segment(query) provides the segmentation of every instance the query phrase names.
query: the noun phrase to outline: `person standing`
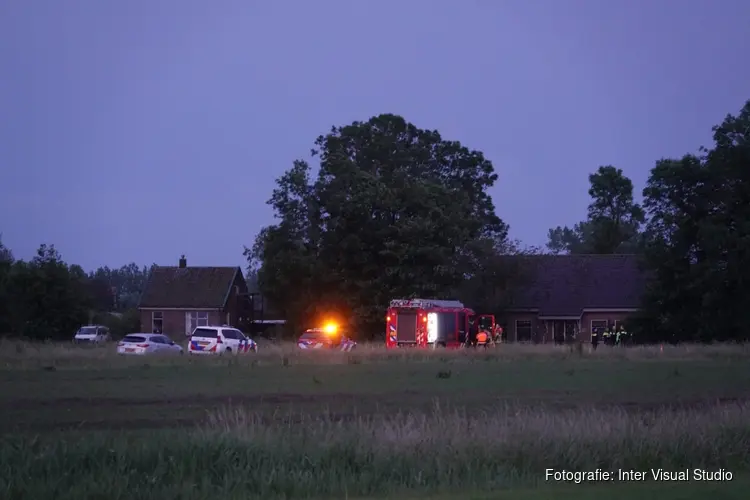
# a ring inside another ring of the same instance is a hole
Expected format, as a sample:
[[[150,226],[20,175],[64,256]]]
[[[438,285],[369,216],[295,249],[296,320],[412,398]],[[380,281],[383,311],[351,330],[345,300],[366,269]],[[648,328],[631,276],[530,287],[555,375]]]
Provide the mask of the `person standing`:
[[[502,341],[503,328],[500,325],[496,324],[494,328],[494,342],[500,344]]]
[[[476,343],[477,347],[485,347],[486,349],[489,337],[485,330],[480,330],[477,335],[477,341]]]
[[[624,326],[620,325],[619,330],[620,340],[623,346],[628,345],[629,345],[630,339],[627,330],[624,329]]]
[[[471,316],[469,320],[469,333],[467,337],[467,346],[476,345],[477,338],[478,332],[478,323],[475,317]]]
[[[599,341],[599,328],[595,328],[593,329],[592,330],[591,339],[592,349],[595,351],[597,349]]]

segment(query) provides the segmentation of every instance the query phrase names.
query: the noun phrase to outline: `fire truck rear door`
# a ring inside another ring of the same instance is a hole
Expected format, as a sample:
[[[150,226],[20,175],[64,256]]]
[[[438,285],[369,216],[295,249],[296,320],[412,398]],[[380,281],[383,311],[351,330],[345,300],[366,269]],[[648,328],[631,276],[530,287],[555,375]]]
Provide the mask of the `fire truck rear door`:
[[[495,320],[494,315],[480,315],[478,318],[478,322],[480,329],[485,329],[491,332],[491,331],[495,324]]]

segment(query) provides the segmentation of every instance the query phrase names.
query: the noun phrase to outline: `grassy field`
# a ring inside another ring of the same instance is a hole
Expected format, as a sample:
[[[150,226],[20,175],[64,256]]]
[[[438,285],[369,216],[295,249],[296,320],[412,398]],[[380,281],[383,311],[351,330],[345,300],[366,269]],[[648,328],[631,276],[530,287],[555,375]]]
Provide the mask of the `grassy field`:
[[[746,498],[750,480],[750,348],[737,346],[601,349],[595,353],[562,347],[506,345],[489,351],[385,351],[379,346],[363,346],[358,352],[302,353],[289,346],[261,345],[261,353],[236,358],[121,358],[113,354],[114,347],[83,348],[66,345],[0,342],[0,498],[108,499],[389,498],[469,499],[626,498]],[[648,472],[644,481],[590,481],[577,484],[544,479],[546,468],[579,472],[633,470]],[[732,481],[654,481],[650,469],[673,471],[698,468],[732,473]]]

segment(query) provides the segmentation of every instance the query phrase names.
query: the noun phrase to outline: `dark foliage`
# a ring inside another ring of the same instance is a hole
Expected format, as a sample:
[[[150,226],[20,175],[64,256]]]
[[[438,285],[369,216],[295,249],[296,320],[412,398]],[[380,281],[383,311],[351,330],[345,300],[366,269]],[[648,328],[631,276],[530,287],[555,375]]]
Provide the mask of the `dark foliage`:
[[[80,326],[97,320],[111,327],[115,334],[138,328],[133,312],[149,272],[147,268],[138,268],[134,263],[114,271],[105,267],[87,275],[80,266],[66,264],[53,245],[40,245],[35,257],[29,261],[15,260],[12,253],[0,243],[0,335],[11,335],[40,340],[49,339],[70,339]]]
[[[507,226],[496,214],[488,189],[498,180],[492,164],[481,152],[468,149],[457,142],[443,139],[437,131],[421,130],[396,115],[382,115],[333,130],[316,140],[313,155],[320,159],[320,169],[315,179],[307,162],[298,160],[279,180],[269,201],[279,222],[262,230],[246,253],[252,271],[256,271],[260,288],[272,303],[280,304],[293,329],[316,321],[322,315],[332,314],[350,321],[361,331],[378,332],[382,327],[382,315],[390,298],[420,296],[437,298],[474,297],[479,294],[470,285],[478,285],[484,271],[497,265],[490,261],[499,247],[507,246]]]

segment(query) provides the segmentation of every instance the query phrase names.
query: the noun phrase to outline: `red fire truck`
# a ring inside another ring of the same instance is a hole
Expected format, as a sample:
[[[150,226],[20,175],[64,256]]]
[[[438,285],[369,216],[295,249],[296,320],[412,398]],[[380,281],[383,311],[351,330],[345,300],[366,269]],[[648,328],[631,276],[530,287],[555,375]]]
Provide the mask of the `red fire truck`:
[[[493,315],[476,315],[474,311],[457,300],[415,299],[395,299],[390,302],[386,318],[386,348],[407,346],[428,347],[442,347],[457,348],[472,343],[474,335],[481,329],[494,338],[498,330]]]

